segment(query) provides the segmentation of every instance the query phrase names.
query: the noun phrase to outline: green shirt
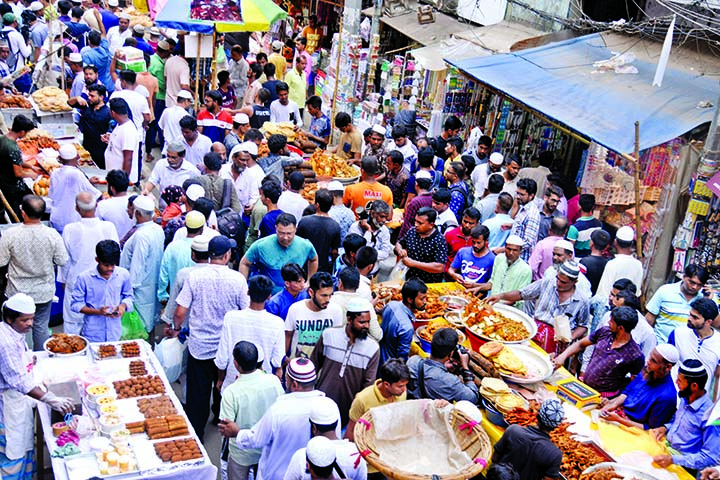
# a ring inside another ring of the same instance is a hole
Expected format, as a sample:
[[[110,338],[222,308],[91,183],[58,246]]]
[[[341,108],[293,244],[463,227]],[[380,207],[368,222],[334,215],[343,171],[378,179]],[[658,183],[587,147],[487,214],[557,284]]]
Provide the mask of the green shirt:
[[[531,283],[532,277],[532,270],[530,266],[520,258],[509,267],[505,253],[496,256],[494,263],[490,281],[492,285],[491,295],[496,295],[507,292],[521,289]],[[518,301],[513,306],[520,309],[523,309],[523,301]]]
[[[148,71],[152,75],[158,80],[158,91],[156,95],[156,100],[165,100],[166,96],[166,92],[165,67],[165,60],[161,58],[156,54],[153,54],[150,58],[150,63]]]
[[[233,420],[241,430],[252,428],[262,417],[269,408],[284,391],[277,376],[272,374],[267,374],[260,370],[248,374],[242,374],[229,386],[225,389],[222,395],[220,414],[220,418]],[[233,438],[229,443],[229,453],[233,460],[241,466],[249,466],[258,464],[261,454],[261,449],[240,450]]]
[[[289,90],[289,99],[295,102],[298,106],[298,108],[304,108],[306,97],[307,85],[304,71],[300,74],[298,74],[295,67],[286,73],[284,81],[288,84]]]

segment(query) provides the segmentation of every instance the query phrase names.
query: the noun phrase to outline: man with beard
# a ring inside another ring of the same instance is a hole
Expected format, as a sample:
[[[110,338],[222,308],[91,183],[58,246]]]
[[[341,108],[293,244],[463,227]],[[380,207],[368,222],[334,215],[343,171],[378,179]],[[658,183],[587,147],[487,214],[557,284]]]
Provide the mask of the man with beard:
[[[518,176],[521,166],[521,160],[517,156],[513,155],[506,160],[506,167],[503,173],[502,172],[505,181],[503,191],[515,196],[516,191],[519,186],[519,180],[521,180]],[[535,191],[537,191],[537,184],[533,181],[535,187]],[[533,179],[525,179],[529,181]]]
[[[676,409],[677,395],[670,372],[674,365],[678,362],[679,356],[677,349],[673,345],[663,344],[653,349],[641,374],[635,377],[619,396],[605,404],[601,410],[601,415],[605,420],[618,422],[623,425],[644,429],[655,429],[671,421]]]
[[[313,353],[313,349],[320,339],[324,329],[343,326],[342,309],[339,305],[330,302],[334,284],[331,274],[324,272],[317,272],[310,278],[308,291],[309,299],[295,303],[290,307],[285,321],[286,343],[286,351],[289,357],[308,357]]]
[[[222,94],[216,90],[211,90],[205,94],[204,104],[206,108],[198,113],[197,119],[198,131],[208,137],[213,142],[223,142],[228,132],[232,129],[233,123],[233,118],[229,111],[222,109]]]
[[[116,50],[122,47],[126,39],[132,36],[132,32],[129,27],[131,18],[128,14],[124,13],[118,17],[118,25],[110,28],[107,32],[107,38],[109,45],[109,52],[114,55]]]
[[[664,437],[676,453],[672,455],[668,454],[658,455],[653,458],[654,463],[663,468],[675,464],[689,469],[694,476],[696,470],[716,465],[720,462],[720,426],[717,421],[709,421],[713,408],[713,402],[711,396],[706,393],[705,387],[708,380],[708,376],[704,366],[699,360],[687,359],[680,366],[677,380],[678,394],[680,401],[677,411],[672,422],[659,427],[650,431],[659,442]]]
[[[512,234],[519,236],[524,240],[525,244],[522,251],[521,256],[523,260],[528,261],[532,251],[537,243],[537,239],[540,226],[540,215],[537,207],[533,201],[537,190],[537,186],[534,180],[528,178],[517,181],[517,186],[513,185],[513,192],[508,192],[507,187],[507,179],[504,190],[505,191],[515,195],[517,210],[514,216],[514,224],[512,230]],[[516,165],[511,161],[506,172],[511,169],[510,165]]]
[[[490,295],[495,296],[509,291],[520,290],[530,284],[532,279],[532,272],[528,264],[519,258],[523,242],[519,237],[512,235],[506,239],[504,252],[496,255],[493,265],[492,274],[490,280],[492,287]],[[523,301],[513,303],[511,302],[502,302],[506,304],[510,304],[519,309],[523,310]]]
[[[491,277],[495,256],[489,249],[487,241],[489,236],[489,231],[486,226],[480,225],[472,228],[471,232],[472,242],[472,246],[462,248],[455,257],[448,271],[449,276],[455,281],[466,287],[467,290],[474,293],[481,292],[486,292],[492,288],[492,284],[489,281]]]
[[[403,285],[401,291],[402,301],[390,301],[383,310],[381,316],[383,320],[381,326],[383,333],[382,340],[380,341],[381,359],[383,363],[392,358],[408,359],[410,347],[414,334],[413,323],[415,319],[414,311],[424,310],[427,300],[427,286],[421,279],[409,277]]]
[[[78,96],[86,101],[88,100],[89,88],[93,85],[102,85],[98,77],[98,70],[96,66],[92,65],[84,65],[83,70],[84,85],[81,94]],[[104,101],[107,97],[107,86],[106,91],[103,97]]]
[[[600,328],[588,336],[579,341],[572,344],[561,354],[554,359],[554,364],[558,367],[563,365],[567,359],[571,358],[585,348],[591,345],[595,345],[594,353],[585,371],[584,382],[599,392],[603,398],[615,398],[627,384],[626,379],[628,375],[633,376],[638,374],[643,369],[644,357],[640,348],[631,335],[632,330],[636,327],[638,321],[637,312],[633,308],[623,306],[614,308],[611,313],[611,317],[608,326]]]
[[[452,402],[466,400],[476,404],[479,400],[479,393],[478,388],[474,381],[474,374],[469,369],[469,357],[467,351],[458,349],[458,332],[452,328],[442,328],[434,333],[431,343],[431,350],[429,358],[423,358],[419,355],[413,356],[407,363],[410,373],[410,380],[408,384],[408,396],[417,399],[425,398],[446,400]]]
[[[161,193],[167,187],[172,185],[181,186],[185,180],[200,176],[199,170],[193,165],[185,160],[185,146],[178,138],[169,142],[165,158],[159,160],[154,167],[150,176],[145,184],[143,191],[143,195],[150,195],[156,186]]]
[[[342,427],[348,424],[349,411],[356,394],[372,384],[376,380],[380,354],[378,343],[368,336],[372,306],[366,299],[356,298],[347,303],[347,322],[344,328],[329,328],[324,330],[311,355],[311,361],[319,370],[317,388],[336,402],[339,407]]]
[[[560,267],[563,263],[574,259],[574,254],[572,245],[568,240],[561,239],[556,242],[553,248],[552,259],[553,263],[550,267],[546,269],[543,275],[543,279],[555,278],[556,277]],[[581,271],[578,280],[577,286],[588,298],[592,297],[590,282]]]
[[[537,240],[539,241],[547,237],[550,226],[553,218],[561,215],[557,208],[561,198],[563,197],[563,192],[561,188],[554,185],[549,185],[544,192],[544,201],[542,207],[539,212],[540,216],[540,225]]]
[[[486,165],[479,165],[471,172],[471,180],[475,187],[475,194],[477,198],[483,198],[485,192],[488,187],[489,179],[493,174],[499,174],[503,176],[503,189],[504,187],[505,177],[503,168],[504,158],[502,154],[498,152],[494,152],[489,157]]]
[[[99,168],[105,169],[105,152],[108,144],[102,141],[101,137],[108,131],[111,118],[109,109],[104,100],[106,93],[106,88],[102,85],[94,83],[87,87],[87,94],[69,99],[68,104],[80,110],[80,120],[79,122],[80,130],[83,134],[83,146],[90,154],[92,159]]]
[[[476,208],[470,207],[464,211],[462,219],[461,225],[446,231],[444,235],[448,245],[448,261],[445,268],[449,268],[456,255],[461,249],[472,245],[471,230],[478,225],[480,213]]]
[[[718,386],[720,374],[720,335],[714,329],[712,325],[718,314],[717,304],[709,298],[699,298],[692,302],[686,325],[677,327],[669,336],[668,343],[677,347],[681,362],[690,359],[695,359],[701,361],[711,381],[708,390],[713,392],[712,398],[717,399]]]
[[[665,343],[673,330],[677,327],[686,322],[691,308],[691,302],[696,299],[703,298],[702,290],[709,277],[708,272],[700,265],[691,264],[686,267],[681,281],[676,283],[661,286],[646,305],[646,317],[650,325],[654,327],[659,343]]]

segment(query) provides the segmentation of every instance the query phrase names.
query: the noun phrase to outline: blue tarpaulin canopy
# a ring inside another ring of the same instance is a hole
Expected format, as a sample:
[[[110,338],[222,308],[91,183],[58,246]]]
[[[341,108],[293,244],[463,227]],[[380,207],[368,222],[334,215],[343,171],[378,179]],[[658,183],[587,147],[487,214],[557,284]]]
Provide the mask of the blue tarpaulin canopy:
[[[597,33],[518,52],[454,61],[450,59],[445,60],[480,81],[556,121],[561,122],[585,136],[617,152],[631,153],[634,148],[634,122],[640,121],[640,150],[664,143],[712,120],[714,108],[697,108],[700,101],[716,104],[720,91],[717,80],[675,67],[672,55],[661,87],[652,86],[657,63],[647,59],[637,58],[630,64],[637,68],[638,74],[621,74],[610,71],[602,73],[594,71],[593,62],[611,59],[615,50],[608,48],[606,34]]]

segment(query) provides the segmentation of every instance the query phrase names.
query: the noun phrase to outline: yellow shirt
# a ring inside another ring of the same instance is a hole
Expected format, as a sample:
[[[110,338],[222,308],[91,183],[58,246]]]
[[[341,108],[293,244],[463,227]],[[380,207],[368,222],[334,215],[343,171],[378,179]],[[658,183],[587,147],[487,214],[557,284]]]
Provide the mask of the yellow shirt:
[[[305,79],[305,75],[304,71],[298,74],[296,69],[292,68],[286,75],[285,80],[289,88],[289,98],[297,104],[300,109],[304,108],[306,99],[307,84]]]
[[[276,68],[275,78],[280,81],[284,81],[285,76],[287,68],[287,62],[285,58],[281,54],[273,52],[268,57],[268,62],[274,64]]]
[[[377,379],[373,385],[367,387],[358,393],[356,395],[352,403],[349,413],[349,419],[355,422],[370,409],[375,407],[406,400],[407,396],[406,392],[399,396],[394,396],[389,399],[384,397],[380,392],[378,386],[382,380]]]

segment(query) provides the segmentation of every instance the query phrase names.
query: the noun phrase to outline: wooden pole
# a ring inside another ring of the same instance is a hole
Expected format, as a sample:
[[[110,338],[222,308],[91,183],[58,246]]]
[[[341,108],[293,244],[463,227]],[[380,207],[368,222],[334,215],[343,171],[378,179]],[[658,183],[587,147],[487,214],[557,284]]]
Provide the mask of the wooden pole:
[[[642,239],[641,220],[640,216],[641,212],[640,204],[642,199],[640,197],[640,167],[639,146],[640,124],[637,120],[634,125],[635,131],[634,156],[636,160],[634,171],[635,197],[636,199],[635,205],[636,227],[637,257],[641,258],[643,257],[642,248]]]
[[[214,91],[217,87],[217,79],[216,75],[217,65],[216,59],[217,55],[217,33],[215,29],[213,31],[213,44],[211,66],[211,87]]]
[[[335,67],[335,82],[332,100],[331,115],[331,136],[335,126],[335,116],[337,97],[338,90],[339,84],[339,70],[342,53],[343,20],[343,16],[340,19],[338,38],[337,57]]]
[[[202,34],[198,34],[197,37],[196,67],[196,72],[195,91],[196,95],[195,100],[195,108],[196,116],[199,109],[199,103],[200,101],[199,96],[200,90],[199,92],[200,74],[200,60],[201,48]]]
[[[12,208],[1,190],[0,191],[0,201],[1,201],[10,217],[15,223],[19,223],[20,221],[16,214]]]

